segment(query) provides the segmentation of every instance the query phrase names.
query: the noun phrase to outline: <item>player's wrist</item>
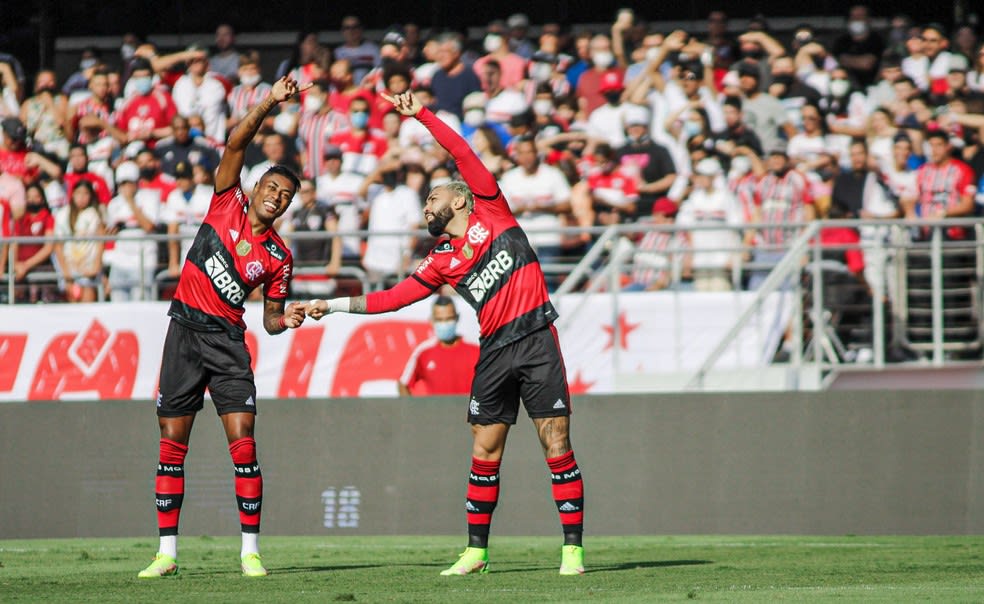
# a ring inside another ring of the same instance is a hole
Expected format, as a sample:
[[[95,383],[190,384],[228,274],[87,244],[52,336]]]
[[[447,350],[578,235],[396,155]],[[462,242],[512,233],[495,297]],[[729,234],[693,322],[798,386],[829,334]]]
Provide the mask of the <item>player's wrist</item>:
[[[286,330],[288,327],[286,323],[286,316],[287,315],[283,314],[278,318],[278,323],[279,329],[284,330]]]

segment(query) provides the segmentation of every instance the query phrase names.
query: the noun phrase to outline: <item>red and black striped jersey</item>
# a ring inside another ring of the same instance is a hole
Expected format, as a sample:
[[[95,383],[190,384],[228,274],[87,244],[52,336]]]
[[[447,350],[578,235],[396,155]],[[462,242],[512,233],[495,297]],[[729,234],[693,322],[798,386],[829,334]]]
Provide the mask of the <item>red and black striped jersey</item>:
[[[238,183],[223,191],[214,193],[208,213],[193,242],[181,272],[177,289],[168,314],[176,320],[194,329],[205,331],[226,331],[241,340],[246,327],[243,317],[245,300],[252,290],[262,285],[266,299],[283,300],[287,299],[293,266],[291,252],[273,228],[254,236],[247,215],[249,200]]]
[[[552,323],[559,316],[550,301],[544,277],[537,257],[524,232],[515,219],[496,181],[464,140],[426,108],[416,116],[456,161],[459,171],[475,197],[475,207],[470,215],[466,232],[462,237],[445,239],[423,260],[411,276],[389,290],[366,295],[367,313],[387,312],[424,298],[443,284],[450,284],[477,312],[480,329],[480,345],[487,350],[509,344]]]

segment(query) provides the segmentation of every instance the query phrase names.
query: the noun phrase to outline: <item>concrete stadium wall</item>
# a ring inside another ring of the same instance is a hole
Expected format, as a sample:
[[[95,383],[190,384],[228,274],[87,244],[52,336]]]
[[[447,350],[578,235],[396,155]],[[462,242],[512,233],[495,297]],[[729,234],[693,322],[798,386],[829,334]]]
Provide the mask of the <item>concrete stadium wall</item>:
[[[978,392],[879,392],[849,393],[622,396],[576,398],[573,432],[575,450],[586,481],[586,529],[589,534],[984,534],[984,397]],[[401,534],[463,534],[463,502],[470,447],[463,399],[261,401],[256,435],[265,482],[263,533],[284,535]],[[153,491],[158,432],[151,402],[0,403],[0,538],[122,536],[157,535]],[[196,424],[186,468],[186,494],[180,529],[184,535],[233,535],[238,533],[231,465],[218,420],[208,405]],[[502,470],[502,496],[493,523],[493,534],[551,535],[559,529],[544,462],[529,420],[524,417],[513,430]]]

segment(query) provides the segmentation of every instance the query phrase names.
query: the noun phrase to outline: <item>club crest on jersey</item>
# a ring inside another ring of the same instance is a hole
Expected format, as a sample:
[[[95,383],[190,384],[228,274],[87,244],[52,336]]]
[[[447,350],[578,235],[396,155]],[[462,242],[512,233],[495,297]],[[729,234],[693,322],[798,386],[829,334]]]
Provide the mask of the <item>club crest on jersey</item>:
[[[239,256],[243,257],[249,254],[252,248],[251,244],[245,240],[240,240],[236,245],[236,251]]]
[[[245,271],[247,279],[255,281],[257,279],[264,273],[264,267],[260,261],[255,260],[246,264]]]
[[[466,259],[472,259],[474,255],[474,250],[470,245],[466,243],[462,248],[462,253]]]
[[[442,253],[450,253],[454,252],[454,248],[452,244],[448,241],[444,241],[433,249],[433,253],[441,254]]]
[[[480,222],[477,222],[468,229],[467,234],[468,241],[473,245],[477,246],[482,244],[488,237],[490,233]]]

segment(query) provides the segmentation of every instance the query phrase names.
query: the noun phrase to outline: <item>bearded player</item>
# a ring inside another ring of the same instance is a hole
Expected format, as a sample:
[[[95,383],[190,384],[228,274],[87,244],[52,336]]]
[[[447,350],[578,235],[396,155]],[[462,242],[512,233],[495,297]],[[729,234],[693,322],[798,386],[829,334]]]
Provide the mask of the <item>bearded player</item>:
[[[489,570],[488,541],[491,518],[498,500],[500,464],[510,426],[516,422],[520,398],[536,428],[552,478],[552,489],[564,535],[560,575],[576,575],[584,573],[582,540],[583,484],[569,438],[570,399],[556,330],[552,324],[558,315],[549,299],[542,269],[527,238],[515,219],[495,179],[462,138],[430,112],[409,92],[388,99],[404,116],[414,116],[453,157],[465,182],[455,181],[430,190],[424,211],[429,233],[435,236],[447,235],[407,279],[387,290],[357,297],[309,301],[307,312],[315,320],[332,312],[371,314],[390,312],[425,298],[447,282],[477,311],[480,327],[480,353],[472,386],[468,412],[473,438],[472,462],[465,504],[468,528],[468,546],[457,562],[440,574],[461,575]]]
[[[298,93],[297,82],[287,76],[275,83],[269,96],[254,107],[231,134],[217,170],[211,206],[187,256],[169,312],[171,319],[165,340],[157,401],[160,432],[160,455],[155,486],[161,548],[151,565],[137,575],[143,579],[178,574],[177,547],[178,522],[184,494],[184,461],[195,416],[203,407],[206,387],[224,427],[235,471],[234,478],[242,535],[241,568],[245,576],[266,576],[259,554],[258,543],[262,497],[262,479],[253,436],[256,407],[256,392],[249,352],[245,344],[244,302],[252,290],[262,285],[264,296],[263,326],[270,335],[300,326],[305,317],[305,305],[295,303],[285,306],[292,269],[292,255],[273,227],[275,220],[285,212],[300,184],[295,174],[279,164],[269,168],[247,197],[239,182],[246,148],[273,107]]]

